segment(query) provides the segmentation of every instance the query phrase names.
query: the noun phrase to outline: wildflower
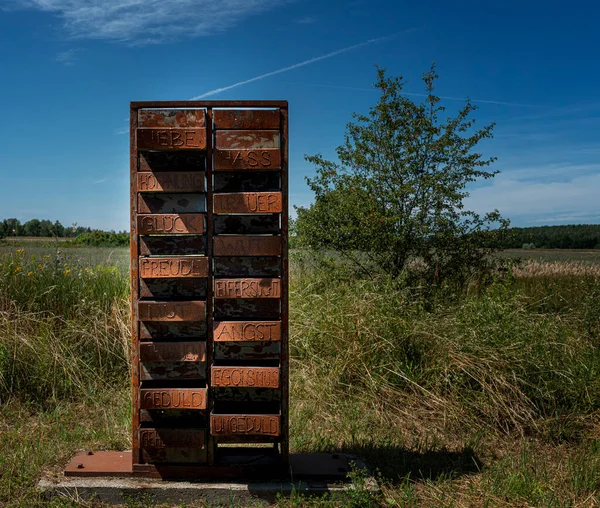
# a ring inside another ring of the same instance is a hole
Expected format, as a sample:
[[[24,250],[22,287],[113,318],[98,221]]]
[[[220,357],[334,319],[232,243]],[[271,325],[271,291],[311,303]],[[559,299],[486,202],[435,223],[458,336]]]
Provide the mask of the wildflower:
[[[71,270],[69,269],[65,269],[64,273],[65,275],[69,275],[71,272]]]
[[[25,251],[25,249],[23,248],[19,248],[21,249],[17,249],[16,251],[17,255],[18,253],[19,255],[24,253]]]
[[[44,264],[39,264],[38,266],[40,270],[44,270],[45,267]]]
[[[27,277],[31,277],[35,274],[31,271],[29,271],[27,275],[29,276]]]
[[[23,272],[21,271],[23,270],[22,267],[18,266],[15,269],[15,273]]]
[[[44,255],[43,258],[45,260],[49,260],[52,258],[48,255]]]

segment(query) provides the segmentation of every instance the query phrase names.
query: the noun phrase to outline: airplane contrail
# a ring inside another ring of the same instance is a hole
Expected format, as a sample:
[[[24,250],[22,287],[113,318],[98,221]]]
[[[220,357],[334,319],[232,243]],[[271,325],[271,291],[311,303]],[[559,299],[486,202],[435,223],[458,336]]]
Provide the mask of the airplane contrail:
[[[323,60],[327,59],[352,50],[372,44],[390,40],[402,34],[412,31],[413,29],[402,31],[387,36],[375,38],[331,52],[321,56],[316,57],[270,72],[223,87],[212,90],[192,98],[189,100],[197,100],[223,92],[249,83],[257,81],[311,64]]]

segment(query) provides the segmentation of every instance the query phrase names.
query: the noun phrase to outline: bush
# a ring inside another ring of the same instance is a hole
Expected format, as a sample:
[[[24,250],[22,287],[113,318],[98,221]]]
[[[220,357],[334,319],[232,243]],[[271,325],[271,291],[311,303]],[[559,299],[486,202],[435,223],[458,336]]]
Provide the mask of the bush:
[[[73,243],[81,246],[83,245],[97,247],[125,247],[129,246],[130,237],[128,233],[119,233],[96,230],[88,233],[83,233],[76,237]]]
[[[445,117],[441,99],[433,93],[437,76],[434,66],[423,75],[425,97],[421,103],[414,102],[403,93],[404,82],[401,77],[389,78],[380,68],[374,85],[380,92],[379,100],[366,115],[353,114],[354,122],[348,124],[344,143],[337,148],[337,161],[326,160],[321,155],[307,156],[306,160],[316,166],[316,175],[306,179],[315,196],[315,202],[308,207],[298,207],[293,232],[298,244],[315,249],[338,252],[369,272],[365,259],[393,278],[401,278],[414,259],[422,261],[421,277],[431,286],[441,286],[446,280],[462,286],[477,272],[489,273],[494,269],[490,252],[498,246],[508,222],[495,210],[481,215],[464,207],[470,183],[493,178],[498,172],[486,169],[494,162],[476,151],[480,142],[492,138],[493,124],[477,129],[472,114],[476,108],[467,100],[462,108],[452,117]]]

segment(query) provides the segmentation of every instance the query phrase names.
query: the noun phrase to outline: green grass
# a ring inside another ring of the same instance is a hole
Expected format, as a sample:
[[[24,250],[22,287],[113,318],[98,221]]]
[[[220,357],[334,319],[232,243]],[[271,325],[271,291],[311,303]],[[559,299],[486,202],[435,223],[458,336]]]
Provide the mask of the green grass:
[[[291,435],[293,451],[345,451],[362,456],[376,469],[382,490],[377,495],[361,487],[344,499],[307,500],[298,495],[278,501],[280,506],[600,506],[600,280],[592,271],[540,269],[530,276],[503,276],[485,290],[467,292],[459,298],[424,303],[421,290],[382,280],[365,280],[339,267],[322,269],[311,260],[296,254],[292,260],[291,294]],[[76,449],[124,449],[129,446],[128,291],[126,269],[111,268],[113,259],[127,260],[127,250],[69,249],[69,254],[26,247],[24,252],[3,251],[0,267],[0,504],[17,506],[42,504],[33,486],[40,475],[55,477]]]
[[[126,276],[113,265],[89,265],[79,256],[64,257],[59,251],[48,253],[32,253],[25,249],[19,249],[12,253],[0,253],[0,397],[18,397],[24,401],[45,404],[51,401],[94,396],[100,391],[106,389],[106,383],[121,385],[128,372],[127,360],[129,356],[128,319],[128,284]]]
[[[600,485],[596,421],[600,410],[600,354],[597,330],[600,318],[597,295],[600,281],[591,279],[508,279],[498,282],[481,294],[462,297],[458,303],[441,303],[428,313],[415,297],[416,290],[373,281],[331,280],[331,273],[294,280],[291,302],[292,350],[292,444],[302,451],[347,451],[361,455],[381,471],[385,495],[401,505],[497,505],[572,506],[585,499],[597,504]],[[556,302],[547,299],[547,284],[554,284],[553,292]],[[552,461],[546,461],[548,449],[554,453]],[[566,473],[561,461],[571,464]],[[466,483],[470,493],[462,492]]]
[[[129,249],[119,247],[85,247],[77,246],[70,241],[64,242],[58,242],[36,238],[19,238],[15,241],[8,239],[0,240],[0,256],[4,254],[13,255],[18,250],[24,249],[28,257],[34,256],[39,261],[45,256],[49,256],[53,259],[58,257],[65,262],[87,266],[108,266],[115,267],[126,276],[129,269]]]
[[[546,262],[587,262],[593,264],[600,264],[600,249],[589,250],[551,249],[535,249],[531,250],[519,249],[508,249],[497,254],[502,257],[519,258],[526,260],[536,260]]]

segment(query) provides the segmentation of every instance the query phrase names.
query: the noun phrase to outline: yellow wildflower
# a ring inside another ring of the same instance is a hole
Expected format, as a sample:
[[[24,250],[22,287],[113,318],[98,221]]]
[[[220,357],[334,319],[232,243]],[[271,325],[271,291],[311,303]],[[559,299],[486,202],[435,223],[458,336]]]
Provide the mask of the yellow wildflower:
[[[22,249],[17,249],[16,252],[18,254],[23,254],[25,251],[25,249],[21,248]]]
[[[65,275],[69,275],[71,272],[71,270],[70,269],[66,269],[64,272]]]
[[[29,276],[27,277],[31,277],[35,274],[31,271],[29,271],[27,275]]]
[[[49,260],[52,258],[48,255],[44,255],[43,258],[45,260]]]
[[[15,273],[18,273],[22,271],[23,270],[22,267],[19,266],[15,268]]]
[[[38,266],[40,270],[44,270],[45,266],[43,264],[39,264]]]

